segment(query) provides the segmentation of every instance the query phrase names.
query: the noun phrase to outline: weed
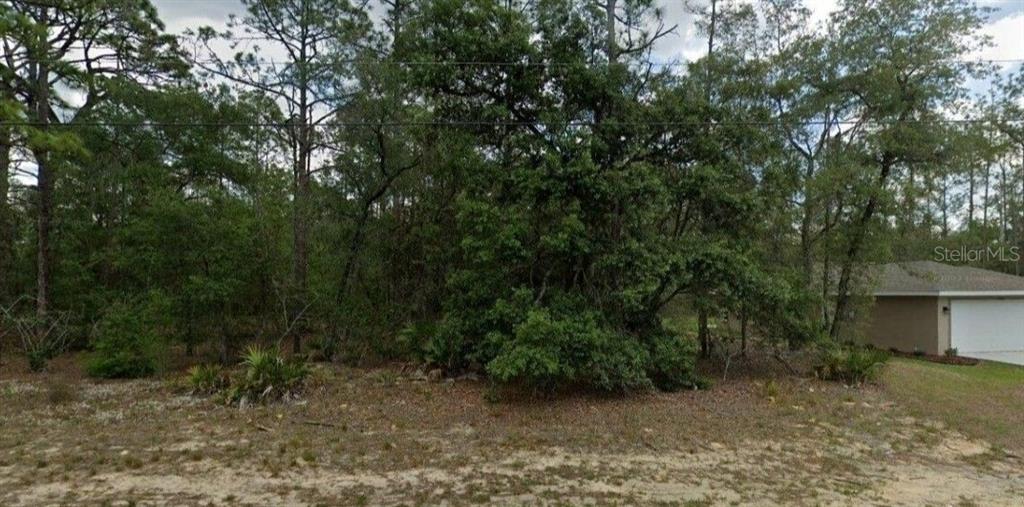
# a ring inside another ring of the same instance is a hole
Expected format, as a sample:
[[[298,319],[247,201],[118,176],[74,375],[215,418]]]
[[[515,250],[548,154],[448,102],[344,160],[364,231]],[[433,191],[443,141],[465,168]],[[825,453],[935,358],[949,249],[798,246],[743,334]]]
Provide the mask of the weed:
[[[316,455],[311,449],[307,449],[302,452],[301,457],[306,463],[314,463],[316,460]]]
[[[850,346],[833,346],[825,349],[821,355],[815,371],[819,378],[826,380],[838,381],[851,385],[858,385],[874,380],[889,357],[888,353],[873,348]]]
[[[337,336],[331,335],[317,336],[309,342],[310,358],[318,361],[331,362],[337,356],[340,349],[340,340]]]
[[[70,313],[54,312],[44,318],[25,311],[23,307],[27,303],[35,303],[31,298],[22,297],[7,307],[0,307],[0,329],[7,328],[20,338],[21,348],[29,362],[29,367],[32,372],[39,372],[43,370],[49,360],[63,352],[70,346],[72,339],[71,334]]]
[[[376,372],[375,371],[374,376],[378,383],[385,386],[394,386],[398,381],[398,375],[395,371],[391,370],[380,370]]]
[[[60,405],[76,401],[78,400],[78,392],[69,384],[65,382],[55,381],[47,384],[46,391],[47,401],[52,405]]]
[[[190,391],[194,394],[213,394],[226,388],[229,383],[229,378],[224,369],[216,365],[198,365],[192,367],[188,372],[186,379],[186,383]]]

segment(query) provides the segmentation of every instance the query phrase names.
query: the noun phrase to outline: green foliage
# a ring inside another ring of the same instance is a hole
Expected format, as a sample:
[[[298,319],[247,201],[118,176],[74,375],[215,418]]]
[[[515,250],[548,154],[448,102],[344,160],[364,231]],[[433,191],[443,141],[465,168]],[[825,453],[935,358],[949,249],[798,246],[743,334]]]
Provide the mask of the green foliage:
[[[255,403],[266,403],[296,396],[305,389],[312,372],[309,366],[300,358],[285,360],[277,349],[265,348],[255,345],[249,347],[243,355],[238,371],[233,373],[224,367],[216,365],[198,365],[191,368],[183,380],[191,394],[214,395],[230,403],[248,404]]]
[[[227,372],[221,366],[204,364],[205,365],[197,365],[190,368],[185,378],[185,382],[189,389],[194,394],[213,394],[221,391],[227,388],[230,382],[230,378]]]
[[[12,325],[17,331],[21,340],[21,347],[28,361],[30,371],[39,373],[44,370],[49,361],[67,349],[71,341],[69,337],[70,332],[65,318],[40,318],[36,316],[17,318],[15,322],[8,319],[0,319],[0,325]]]
[[[242,372],[232,380],[226,396],[229,401],[237,403],[259,403],[272,401],[297,395],[304,387],[311,370],[305,362],[297,358],[286,360],[277,349],[269,349],[254,345],[249,347],[242,357]]]
[[[310,351],[310,358],[327,362],[333,361],[340,351],[340,338],[332,334],[322,334],[310,340],[308,344]]]
[[[429,346],[437,335],[439,330],[436,323],[428,321],[411,322],[401,329],[396,336],[396,356],[419,361],[425,360],[428,354]]]
[[[449,372],[460,370],[468,364],[469,348],[463,334],[457,330],[460,324],[456,319],[450,317],[439,326],[437,333],[426,342],[424,358],[427,363],[438,366]]]
[[[820,379],[842,382],[848,385],[859,385],[876,379],[890,356],[887,352],[869,347],[850,345],[827,345],[821,350],[819,359],[815,369],[816,374]]]
[[[30,372],[40,372],[44,370],[48,361],[66,350],[72,344],[72,331],[68,312],[53,312],[45,316],[39,316],[29,306],[34,300],[22,297],[7,307],[0,306],[0,350],[4,345],[3,341],[9,335],[17,338],[21,349],[28,361]]]
[[[694,341],[671,333],[666,333],[653,337],[650,347],[651,355],[647,375],[659,390],[670,391],[691,388],[695,389],[707,387],[706,381],[696,376],[694,369],[694,360],[696,353]]]
[[[86,368],[90,375],[103,378],[134,378],[150,376],[158,371],[161,366],[167,350],[166,338],[161,335],[163,320],[161,316],[166,312],[167,300],[155,293],[149,300],[140,303],[130,304],[119,303],[112,306],[98,323],[92,345],[93,351]]]
[[[600,328],[594,315],[552,316],[547,310],[537,309],[528,312],[524,320],[516,325],[512,336],[506,337],[494,333],[487,338],[498,343],[498,354],[487,365],[487,371],[497,381],[545,391],[552,391],[560,387],[581,386],[611,392],[635,391],[652,387],[646,371],[651,359],[650,354],[634,339]]]
[[[285,335],[314,336],[312,357],[358,361],[423,360],[449,371],[487,371],[500,383],[547,391],[566,385],[608,391],[694,387],[693,344],[664,329],[665,305],[686,303],[710,313],[748,318],[755,342],[790,348],[817,342],[833,317],[856,314],[831,308],[831,269],[853,274],[867,261],[888,255],[922,258],[938,246],[1019,244],[1021,174],[1005,163],[1022,145],[1021,114],[1024,72],[998,78],[991,97],[968,99],[966,83],[984,81],[988,67],[964,60],[983,47],[983,11],[962,0],[848,0],[819,28],[799,0],[785,0],[767,17],[743,2],[719,3],[714,54],[684,67],[649,65],[651,45],[662,13],[648,1],[620,1],[612,16],[593,2],[462,0],[396,2],[380,24],[363,7],[336,0],[305,10],[297,0],[250,0],[229,28],[312,50],[284,57],[304,60],[266,70],[259,48],[222,62],[217,52],[195,55],[219,75],[234,77],[237,88],[215,79],[186,79],[175,37],[166,36],[149,1],[132,1],[111,7],[102,2],[60,2],[21,12],[0,4],[11,62],[0,118],[18,121],[0,132],[0,302],[35,291],[40,193],[15,175],[31,173],[32,158],[47,158],[54,178],[50,311],[74,310],[73,327],[95,330],[90,371],[99,376],[141,376],[159,369],[161,350],[173,339],[193,348],[217,348],[227,363],[234,343]],[[31,71],[48,68],[51,81],[84,99],[69,105],[51,85],[50,101],[68,124],[44,129],[18,124],[35,118]],[[240,397],[277,396],[291,363],[268,359],[265,351],[254,354],[254,379],[237,383]],[[56,49],[86,47],[109,55],[115,67],[91,67]],[[40,347],[24,348],[34,369],[63,349],[33,338]],[[205,27],[194,34],[199,50],[223,36]],[[861,360],[836,351],[836,370]],[[991,119],[966,126],[943,121],[950,117]],[[162,293],[160,311],[147,308],[150,293]],[[698,15],[698,27],[710,28],[708,10]],[[306,118],[308,128],[278,128]],[[1012,262],[988,265],[1013,272]]]

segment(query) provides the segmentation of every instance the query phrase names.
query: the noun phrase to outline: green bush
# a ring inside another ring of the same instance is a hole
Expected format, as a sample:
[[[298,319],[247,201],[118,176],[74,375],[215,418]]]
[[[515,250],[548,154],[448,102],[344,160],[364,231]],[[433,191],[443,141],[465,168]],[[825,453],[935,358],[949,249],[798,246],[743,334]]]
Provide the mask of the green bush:
[[[333,361],[340,351],[340,338],[332,334],[324,334],[313,339],[309,342],[310,358],[314,360],[329,362]]]
[[[593,315],[586,314],[556,318],[543,308],[529,311],[526,319],[517,326],[512,336],[505,336],[495,333],[488,337],[489,341],[500,343],[499,354],[487,364],[487,372],[498,382],[528,386],[536,390],[551,391],[559,387],[583,386],[609,392],[620,392],[650,388],[652,384],[646,372],[652,356],[635,339],[612,332],[599,326]]]
[[[411,323],[402,328],[397,334],[396,339],[396,350],[398,357],[410,359],[415,361],[424,360],[429,353],[429,345],[434,339],[438,332],[438,327],[435,322],[424,321]]]
[[[257,346],[250,346],[243,356],[241,375],[233,380],[227,395],[229,401],[241,403],[264,402],[293,396],[302,390],[311,370],[301,359],[285,360],[277,349],[267,349]]]
[[[222,391],[228,387],[230,380],[226,371],[221,367],[217,365],[199,365],[191,367],[186,377],[186,383],[190,391],[194,394],[213,394]]]
[[[651,353],[650,364],[647,375],[658,389],[666,391],[672,391],[689,388],[705,388],[705,382],[696,377],[694,372],[696,351],[695,341],[668,333],[655,337],[652,341],[650,349]]]
[[[48,350],[32,350],[26,353],[30,371],[37,373],[43,371],[45,368],[47,363],[53,356]]]
[[[453,372],[462,368],[466,362],[468,345],[454,318],[449,318],[442,322],[437,331],[425,344],[424,357],[427,363],[439,367],[447,372]]]
[[[868,347],[832,345],[824,348],[814,370],[820,379],[842,382],[849,385],[859,385],[875,379],[890,356],[884,351]]]
[[[98,323],[93,344],[94,352],[87,365],[87,370],[90,375],[103,378],[136,378],[152,375],[158,370],[166,349],[166,342],[157,334],[155,321],[147,315],[150,308],[118,304],[111,308]]]

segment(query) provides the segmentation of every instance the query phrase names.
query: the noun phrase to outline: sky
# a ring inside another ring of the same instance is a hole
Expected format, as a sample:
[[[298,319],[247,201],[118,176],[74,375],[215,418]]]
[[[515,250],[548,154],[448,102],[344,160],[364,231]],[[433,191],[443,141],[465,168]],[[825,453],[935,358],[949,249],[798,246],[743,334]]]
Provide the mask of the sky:
[[[977,5],[994,9],[983,31],[992,38],[993,45],[973,57],[981,59],[1004,60],[1024,60],[1024,0],[976,0]],[[170,33],[180,33],[188,29],[206,25],[221,29],[225,27],[229,14],[241,14],[242,8],[240,0],[153,0]],[[655,57],[662,61],[687,61],[699,58],[706,49],[706,42],[695,29],[692,16],[685,12],[682,0],[655,0],[655,4],[663,9],[666,26],[678,25],[677,32],[663,39],[655,51]],[[813,22],[817,23],[825,20],[830,12],[836,10],[839,0],[806,0],[806,5],[813,11]],[[1005,71],[1017,66],[1019,62],[1002,63]]]

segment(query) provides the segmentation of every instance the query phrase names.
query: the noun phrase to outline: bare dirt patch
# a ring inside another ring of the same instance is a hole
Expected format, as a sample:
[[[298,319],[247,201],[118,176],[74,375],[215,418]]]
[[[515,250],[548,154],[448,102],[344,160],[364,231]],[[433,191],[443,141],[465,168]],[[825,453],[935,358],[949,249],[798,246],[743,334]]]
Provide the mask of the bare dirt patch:
[[[1024,464],[996,448],[934,422],[910,416],[876,389],[853,390],[830,384],[791,378],[768,382],[746,377],[717,384],[712,390],[622,398],[578,397],[493,404],[484,401],[485,385],[470,381],[427,383],[396,373],[330,368],[321,387],[300,402],[242,409],[180,395],[162,382],[101,382],[74,379],[75,400],[55,403],[47,398],[45,379],[0,380],[0,505],[88,503],[293,505],[438,504],[763,504],[767,503],[908,505],[971,503],[982,505],[1012,505],[1024,494]]]

